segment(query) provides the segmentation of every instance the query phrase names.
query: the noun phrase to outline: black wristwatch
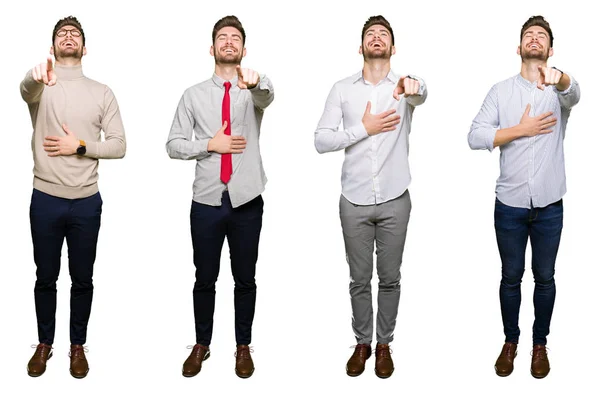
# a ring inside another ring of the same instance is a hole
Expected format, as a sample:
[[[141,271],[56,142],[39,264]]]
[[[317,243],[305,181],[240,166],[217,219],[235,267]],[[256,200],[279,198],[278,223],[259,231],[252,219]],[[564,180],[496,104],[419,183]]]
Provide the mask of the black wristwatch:
[[[76,151],[77,155],[80,156],[84,156],[86,153],[86,146],[85,141],[81,140],[79,140],[80,144]]]
[[[564,74],[564,72],[556,67],[552,66],[552,68],[560,72],[562,73],[560,74]]]

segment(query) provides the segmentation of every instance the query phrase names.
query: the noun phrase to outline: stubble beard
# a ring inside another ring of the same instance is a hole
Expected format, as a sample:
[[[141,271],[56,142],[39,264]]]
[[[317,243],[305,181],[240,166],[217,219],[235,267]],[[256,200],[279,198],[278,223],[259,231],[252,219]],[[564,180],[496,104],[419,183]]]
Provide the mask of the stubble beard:
[[[391,47],[387,48],[387,50],[383,51],[378,51],[374,52],[363,46],[363,56],[364,60],[379,59],[390,59],[391,57]]]

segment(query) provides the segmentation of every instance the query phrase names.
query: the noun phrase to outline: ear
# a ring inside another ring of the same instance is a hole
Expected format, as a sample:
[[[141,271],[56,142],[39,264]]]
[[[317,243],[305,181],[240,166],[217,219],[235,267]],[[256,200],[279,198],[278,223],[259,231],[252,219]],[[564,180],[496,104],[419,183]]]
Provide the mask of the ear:
[[[395,46],[392,46],[392,52],[391,50],[392,55],[395,55],[396,51]]]
[[[361,56],[363,53],[363,51],[362,44],[359,48],[359,51],[358,51]]]
[[[87,54],[87,50],[85,46],[84,46],[82,51],[82,55],[85,56]]]
[[[520,57],[521,53],[521,47],[520,44],[517,48],[517,55],[519,55]]]
[[[548,55],[549,57],[553,56],[553,48],[550,48],[549,51]]]
[[[211,46],[210,49],[210,55],[213,56],[214,56],[214,46]]]
[[[50,49],[50,53],[49,51],[50,55],[54,55],[54,46],[51,46]]]
[[[246,49],[244,46],[242,53],[242,57],[245,57],[246,55]]]

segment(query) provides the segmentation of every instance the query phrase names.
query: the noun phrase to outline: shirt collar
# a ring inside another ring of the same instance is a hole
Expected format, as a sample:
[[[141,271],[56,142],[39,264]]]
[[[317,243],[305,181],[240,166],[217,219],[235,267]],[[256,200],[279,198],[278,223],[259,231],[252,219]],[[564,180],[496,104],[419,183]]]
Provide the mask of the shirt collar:
[[[515,80],[522,86],[527,89],[537,88],[537,82],[532,82],[525,79],[520,73],[515,76]]]
[[[216,86],[223,88],[224,87],[224,83],[226,80],[222,78],[215,73],[213,73],[213,75],[212,79]],[[237,86],[238,76],[237,78],[237,75],[232,79],[228,81],[231,83],[232,87]]]
[[[390,69],[386,77],[386,79],[395,84],[397,84],[399,80],[399,77]],[[365,84],[366,82],[363,77],[363,72],[362,70],[352,76],[352,83],[355,83],[359,81],[363,81]]]

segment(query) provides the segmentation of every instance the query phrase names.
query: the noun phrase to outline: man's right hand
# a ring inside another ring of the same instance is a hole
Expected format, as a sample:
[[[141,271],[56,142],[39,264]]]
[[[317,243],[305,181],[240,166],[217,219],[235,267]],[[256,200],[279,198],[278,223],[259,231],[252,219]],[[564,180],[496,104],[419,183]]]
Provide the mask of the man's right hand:
[[[551,133],[554,130],[552,129],[556,124],[557,120],[554,116],[552,118],[553,112],[547,112],[542,114],[535,117],[531,117],[529,116],[531,105],[527,104],[525,111],[521,119],[520,124],[523,128],[523,136],[537,136],[535,135]]]
[[[209,140],[207,148],[209,152],[216,152],[222,154],[237,154],[242,153],[246,146],[246,139],[242,136],[236,136],[226,135],[224,132],[227,126],[227,121],[225,121],[222,126],[217,132],[213,138]]]
[[[371,109],[371,101],[367,102],[366,110],[362,118],[362,122],[369,136],[380,134],[378,133],[393,131],[400,122],[400,115],[393,115],[396,111],[394,108],[375,115],[370,113]]]
[[[56,84],[57,78],[53,65],[53,59],[51,55],[48,55],[46,62],[36,65],[32,70],[32,76],[35,81],[39,83],[43,83],[48,86],[52,86]]]

